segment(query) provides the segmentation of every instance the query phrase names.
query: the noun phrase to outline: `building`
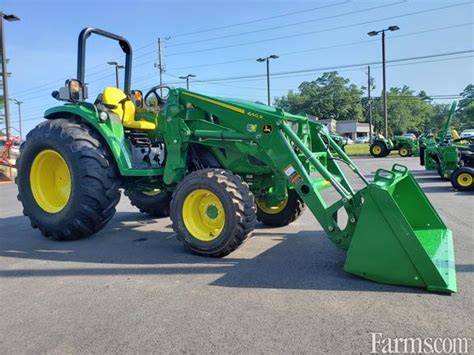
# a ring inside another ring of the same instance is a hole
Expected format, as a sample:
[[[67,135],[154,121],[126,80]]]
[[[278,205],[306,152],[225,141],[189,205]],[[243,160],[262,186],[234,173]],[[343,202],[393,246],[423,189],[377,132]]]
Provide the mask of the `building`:
[[[359,137],[369,137],[369,123],[362,123],[355,120],[346,120],[324,119],[319,119],[315,116],[307,114],[305,116],[312,120],[325,125],[331,133],[336,133],[344,137],[347,137],[353,140]]]
[[[336,129],[336,133],[344,137],[352,138],[350,139],[354,140],[358,137],[364,137],[369,136],[369,123],[362,123],[355,120],[341,120],[337,122]]]

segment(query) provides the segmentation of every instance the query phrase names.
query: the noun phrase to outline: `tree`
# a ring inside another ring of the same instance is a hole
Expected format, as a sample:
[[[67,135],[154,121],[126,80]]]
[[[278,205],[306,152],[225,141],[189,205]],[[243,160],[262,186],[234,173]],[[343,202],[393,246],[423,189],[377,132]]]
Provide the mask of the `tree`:
[[[429,121],[425,127],[425,131],[435,133],[437,133],[444,128],[446,121],[448,117],[451,104],[434,104],[431,116]]]
[[[474,84],[468,84],[461,94],[462,98],[459,102],[457,112],[456,119],[454,125],[457,129],[461,130],[470,128],[474,128]]]
[[[401,88],[393,87],[386,93],[388,98],[387,103],[389,130],[390,134],[399,134],[407,132],[422,133],[425,129],[431,118],[433,109],[429,98],[423,90],[418,95],[414,95],[414,91],[407,86]],[[374,105],[373,117],[379,128],[383,118],[383,103],[382,99],[377,99]]]
[[[364,118],[361,100],[362,96],[362,91],[355,85],[350,83],[349,79],[339,76],[337,72],[327,72],[313,81],[306,81],[300,84],[298,92],[289,91],[288,95],[275,99],[275,105],[291,113],[297,114],[302,112],[316,116],[320,119],[326,119],[347,120],[351,119],[360,120]]]

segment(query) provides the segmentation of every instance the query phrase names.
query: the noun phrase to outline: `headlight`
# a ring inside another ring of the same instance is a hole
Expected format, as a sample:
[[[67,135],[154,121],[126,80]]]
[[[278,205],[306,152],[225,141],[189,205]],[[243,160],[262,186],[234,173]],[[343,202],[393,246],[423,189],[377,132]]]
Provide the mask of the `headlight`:
[[[103,111],[101,111],[99,115],[99,119],[103,122],[106,122],[108,120],[109,116],[107,112]]]

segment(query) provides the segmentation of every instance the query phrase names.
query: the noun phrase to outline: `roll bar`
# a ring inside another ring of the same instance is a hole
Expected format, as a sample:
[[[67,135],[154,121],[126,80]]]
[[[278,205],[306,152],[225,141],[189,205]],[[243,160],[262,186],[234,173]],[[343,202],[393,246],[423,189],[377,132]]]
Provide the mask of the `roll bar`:
[[[132,48],[128,40],[123,37],[117,35],[103,30],[91,27],[83,29],[80,34],[78,40],[78,49],[77,72],[77,78],[84,86],[85,76],[85,66],[86,44],[86,40],[92,33],[118,41],[120,46],[122,50],[126,55],[125,64],[125,70],[124,91],[126,94],[130,94],[131,88],[131,78],[132,56]]]

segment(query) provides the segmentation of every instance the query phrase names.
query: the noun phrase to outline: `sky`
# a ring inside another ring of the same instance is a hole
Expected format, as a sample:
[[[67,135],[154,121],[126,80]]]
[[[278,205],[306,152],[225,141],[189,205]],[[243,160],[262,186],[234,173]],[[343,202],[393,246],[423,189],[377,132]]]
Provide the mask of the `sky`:
[[[61,104],[51,97],[51,92],[64,85],[66,79],[76,77],[77,36],[84,27],[95,27],[127,37],[134,49],[132,88],[145,91],[160,82],[157,67],[157,38],[163,38],[163,56],[166,70],[164,82],[176,87],[186,85],[177,77],[189,74],[197,75],[191,81],[191,90],[204,94],[266,102],[265,64],[256,62],[257,58],[275,54],[281,57],[271,61],[271,96],[276,97],[297,89],[301,82],[314,80],[325,71],[335,70],[355,84],[364,86],[367,81],[366,63],[371,63],[376,87],[374,94],[379,96],[382,85],[381,56],[381,37],[368,37],[367,32],[398,24],[400,30],[386,35],[387,87],[407,86],[416,91],[424,90],[430,95],[457,95],[469,84],[474,82],[474,2],[466,0],[291,0],[225,0],[184,1],[120,0],[73,1],[53,0],[0,0],[0,11],[17,15],[22,21],[5,23],[6,47],[8,64],[10,97],[22,101],[23,130],[27,132],[40,122],[46,109]],[[115,86],[115,69],[105,63],[112,60],[124,63],[124,56],[116,43],[93,35],[87,43],[86,76],[91,102],[107,86]],[[18,128],[17,106],[11,104],[12,127]],[[433,55],[441,56],[400,61],[396,60]],[[450,99],[436,99],[441,103],[449,103]]]

